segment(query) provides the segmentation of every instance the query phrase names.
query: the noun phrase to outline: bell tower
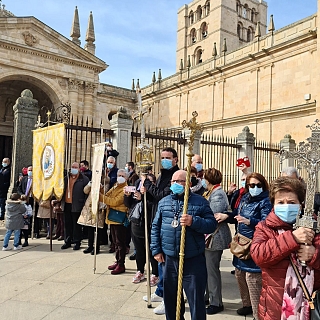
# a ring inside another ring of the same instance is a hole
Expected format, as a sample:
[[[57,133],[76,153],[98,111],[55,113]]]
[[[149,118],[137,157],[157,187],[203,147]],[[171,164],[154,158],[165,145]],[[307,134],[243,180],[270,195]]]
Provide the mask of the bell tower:
[[[211,58],[213,53],[214,43],[216,43],[217,55],[221,55],[223,49],[224,39],[226,39],[227,52],[233,51],[253,41],[258,22],[260,22],[261,37],[266,34],[267,22],[267,3],[262,0],[195,0],[179,9],[178,14],[177,46],[176,63],[176,72],[181,68],[181,60],[184,69],[189,64],[193,66]]]

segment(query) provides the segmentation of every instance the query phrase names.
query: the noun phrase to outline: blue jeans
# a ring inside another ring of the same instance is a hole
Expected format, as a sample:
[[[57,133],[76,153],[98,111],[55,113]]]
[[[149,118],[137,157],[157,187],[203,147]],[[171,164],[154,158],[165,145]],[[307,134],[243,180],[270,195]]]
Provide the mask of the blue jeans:
[[[156,288],[155,294],[160,297],[163,297],[163,263],[158,263],[158,271],[159,281],[157,285],[157,290]]]
[[[203,254],[190,258],[184,260],[183,275],[183,288],[187,296],[191,317],[192,320],[206,320],[206,308],[204,298],[205,291],[207,280],[207,275],[205,255]],[[175,320],[176,316],[177,298],[179,258],[175,258],[166,256],[163,268],[164,297],[166,320]],[[182,293],[180,299],[181,299],[180,320],[184,320],[185,305]]]
[[[5,217],[5,210],[6,198],[0,198],[0,217],[3,218]]]
[[[14,232],[14,247],[18,247],[19,246],[20,230],[20,229],[16,230],[7,230],[6,234],[5,235],[4,240],[3,247],[8,247],[9,241],[12,233]]]

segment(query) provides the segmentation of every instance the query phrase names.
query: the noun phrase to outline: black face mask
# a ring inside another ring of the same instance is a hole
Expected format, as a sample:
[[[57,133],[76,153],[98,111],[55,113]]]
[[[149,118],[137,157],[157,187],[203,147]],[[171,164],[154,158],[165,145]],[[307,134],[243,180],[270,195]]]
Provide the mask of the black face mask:
[[[191,177],[191,186],[193,187],[197,185],[198,181],[196,177]]]

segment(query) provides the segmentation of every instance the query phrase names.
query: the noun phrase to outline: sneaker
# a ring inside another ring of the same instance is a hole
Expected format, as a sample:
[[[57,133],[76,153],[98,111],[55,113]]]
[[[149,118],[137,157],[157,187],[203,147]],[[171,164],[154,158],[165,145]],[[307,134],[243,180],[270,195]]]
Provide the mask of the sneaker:
[[[152,294],[151,295],[151,302],[162,302],[163,300],[163,298],[159,296],[154,293]],[[143,296],[143,300],[147,302],[148,302],[148,298],[147,296]]]
[[[17,251],[15,250],[21,250],[22,248],[21,244],[20,246],[19,244],[16,248],[15,246],[13,250]]]
[[[160,315],[164,315],[165,313],[165,307],[164,302],[163,300],[159,306],[158,306],[153,310],[155,314]]]
[[[252,306],[246,306],[248,307],[243,307],[238,309],[237,312],[240,315],[245,315],[243,316],[249,315],[253,313]]]
[[[3,246],[2,251],[8,251],[13,249],[9,247],[8,247],[4,247]]]
[[[210,306],[206,308],[206,314],[211,315],[216,314],[223,311],[224,310],[224,306],[223,305],[219,306],[210,305]]]
[[[150,286],[152,287],[157,285],[159,281],[159,277],[158,277],[153,274],[150,276]]]
[[[139,271],[137,271],[137,272],[133,278],[132,281],[132,283],[137,283],[135,284],[139,283],[145,279],[144,273],[142,273]]]

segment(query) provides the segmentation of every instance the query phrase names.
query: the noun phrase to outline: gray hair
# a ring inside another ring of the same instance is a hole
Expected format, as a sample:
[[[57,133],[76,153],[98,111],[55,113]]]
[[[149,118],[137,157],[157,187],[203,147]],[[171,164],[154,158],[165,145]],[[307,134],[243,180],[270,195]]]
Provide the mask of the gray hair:
[[[110,155],[107,159],[107,161],[110,159],[114,161],[115,163],[116,161],[115,157],[111,156]]]
[[[117,174],[118,175],[120,173],[124,173],[126,178],[127,181],[128,179],[130,175],[131,174],[124,169],[118,169]]]
[[[294,167],[287,167],[283,169],[282,169],[281,173],[282,177],[284,175],[290,177],[294,177],[295,174],[297,178],[299,178],[299,174],[296,168]]]

